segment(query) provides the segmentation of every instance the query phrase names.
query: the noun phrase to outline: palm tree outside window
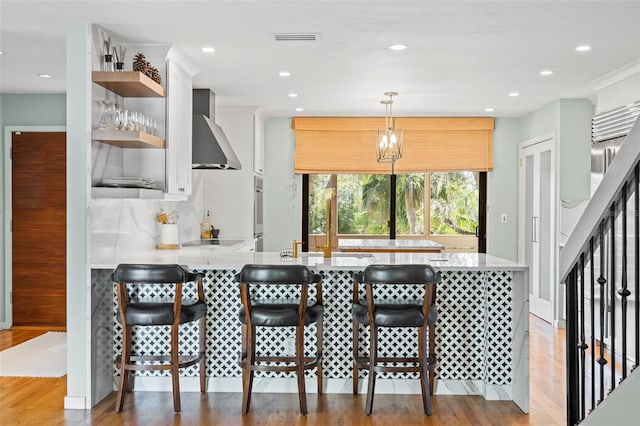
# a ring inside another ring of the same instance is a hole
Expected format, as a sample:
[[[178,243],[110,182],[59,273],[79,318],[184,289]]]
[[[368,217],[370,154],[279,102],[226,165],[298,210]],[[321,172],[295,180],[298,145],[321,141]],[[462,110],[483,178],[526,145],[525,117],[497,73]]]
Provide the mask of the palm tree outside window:
[[[302,218],[308,225],[309,250],[314,251],[316,240],[324,235],[326,216],[326,188],[334,188],[336,212],[332,217],[337,221],[332,226],[333,233],[340,238],[392,238],[407,239],[416,238],[431,239],[439,242],[452,251],[477,251],[479,246],[476,235],[483,206],[479,203],[482,184],[481,175],[486,173],[464,172],[444,172],[400,174],[393,179],[388,175],[358,174],[341,174],[335,175],[323,174],[305,175],[305,180],[308,184],[308,209],[302,209],[306,216]],[[390,213],[392,200],[391,187],[395,185],[395,235],[391,231]]]

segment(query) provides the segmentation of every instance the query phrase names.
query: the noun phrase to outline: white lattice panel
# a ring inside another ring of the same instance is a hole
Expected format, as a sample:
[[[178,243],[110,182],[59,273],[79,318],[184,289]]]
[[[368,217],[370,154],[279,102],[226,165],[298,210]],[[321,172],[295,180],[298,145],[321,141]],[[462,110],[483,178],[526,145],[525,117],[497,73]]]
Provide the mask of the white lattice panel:
[[[437,290],[438,322],[436,328],[436,354],[438,361],[436,376],[445,379],[482,380],[491,384],[511,384],[511,296],[512,274],[508,272],[474,272],[444,272]],[[207,377],[241,377],[241,371],[237,363],[241,340],[240,324],[238,318],[240,303],[238,286],[233,280],[237,270],[206,270],[204,281],[207,310],[206,355]],[[323,271],[324,327],[323,361],[324,375],[330,378],[350,378],[352,373],[352,271]],[[415,329],[388,328],[379,333],[379,351],[381,356],[415,356],[417,352],[417,338]],[[133,350],[139,354],[156,354],[169,349],[168,327],[138,327],[134,334]],[[257,327],[258,354],[284,354],[286,349],[285,341],[295,335],[294,327],[276,328]],[[180,349],[181,353],[193,353],[197,351],[197,323],[182,326]],[[415,289],[401,287],[379,294],[384,298],[416,298]],[[117,309],[114,292],[113,297],[113,317],[114,321],[113,354],[119,354],[121,347],[121,328],[115,320]],[[311,325],[305,331],[305,354],[312,355],[315,349],[316,329]],[[137,296],[158,300],[168,296],[167,289],[147,289],[142,287]],[[368,331],[360,327],[360,355],[368,354]],[[296,298],[291,287],[278,286],[278,297]],[[112,287],[109,274],[97,274],[94,279]],[[181,371],[184,376],[198,376],[198,366]],[[255,296],[259,299],[276,288],[259,288]],[[295,373],[259,373],[255,375],[276,377],[289,376]],[[140,372],[144,375],[165,375],[169,372]],[[398,377],[400,374],[383,373],[379,377]],[[402,373],[404,377],[417,377],[416,373]],[[310,300],[316,297],[310,286]],[[185,297],[195,299],[195,294],[187,293]],[[306,372],[310,376],[315,376],[315,370]]]

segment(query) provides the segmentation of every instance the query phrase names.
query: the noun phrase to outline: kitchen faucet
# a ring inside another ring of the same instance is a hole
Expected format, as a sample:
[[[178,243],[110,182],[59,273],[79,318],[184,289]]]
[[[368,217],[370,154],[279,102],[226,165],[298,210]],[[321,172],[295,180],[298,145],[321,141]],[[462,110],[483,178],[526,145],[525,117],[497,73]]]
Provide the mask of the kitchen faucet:
[[[332,198],[331,196],[327,197],[326,215],[325,238],[325,246],[316,246],[316,248],[322,250],[324,258],[331,258],[332,254],[332,248],[331,227],[331,223],[332,213],[331,215]]]

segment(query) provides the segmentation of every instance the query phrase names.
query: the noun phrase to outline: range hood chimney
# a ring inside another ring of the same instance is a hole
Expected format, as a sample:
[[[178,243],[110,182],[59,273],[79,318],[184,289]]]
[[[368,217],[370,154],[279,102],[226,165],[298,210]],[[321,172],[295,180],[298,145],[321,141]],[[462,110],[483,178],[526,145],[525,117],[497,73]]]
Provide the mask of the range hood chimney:
[[[215,123],[215,93],[209,89],[194,89],[193,94],[192,155],[192,169],[241,169],[241,165],[226,136],[221,127]]]

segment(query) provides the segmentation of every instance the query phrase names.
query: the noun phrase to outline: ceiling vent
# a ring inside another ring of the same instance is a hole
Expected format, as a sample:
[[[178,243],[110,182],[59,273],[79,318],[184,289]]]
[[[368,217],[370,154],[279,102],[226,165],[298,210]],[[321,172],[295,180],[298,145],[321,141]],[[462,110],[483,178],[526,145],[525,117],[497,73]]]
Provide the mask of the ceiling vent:
[[[317,41],[319,38],[319,34],[315,33],[281,33],[279,34],[274,34],[275,41]]]

